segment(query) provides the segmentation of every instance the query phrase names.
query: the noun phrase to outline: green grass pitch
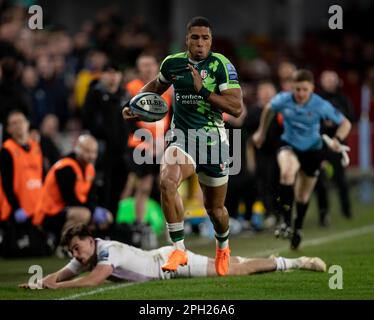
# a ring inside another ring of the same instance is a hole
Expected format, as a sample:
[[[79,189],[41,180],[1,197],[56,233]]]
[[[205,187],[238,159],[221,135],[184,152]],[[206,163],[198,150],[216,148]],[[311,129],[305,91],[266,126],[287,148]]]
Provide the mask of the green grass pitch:
[[[353,221],[347,221],[341,217],[336,199],[332,203],[332,226],[322,229],[317,226],[318,221],[314,198],[305,225],[305,231],[304,244],[298,252],[293,252],[288,249],[288,242],[274,239],[270,232],[264,232],[255,236],[246,234],[231,238],[231,244],[232,254],[251,257],[256,256],[266,256],[272,253],[276,253],[289,257],[305,255],[310,256],[319,256],[327,262],[328,266],[335,265],[341,266],[343,270],[343,289],[330,289],[328,284],[332,274],[303,271],[279,272],[236,277],[181,279],[176,279],[165,281],[155,281],[137,284],[120,283],[108,283],[98,288],[71,289],[57,290],[26,290],[17,288],[17,284],[27,281],[30,276],[27,272],[30,265],[37,264],[41,265],[45,273],[51,272],[64,265],[66,261],[55,258],[8,260],[0,259],[0,299],[168,299],[181,299],[185,300],[196,299],[217,299],[221,300],[252,299],[374,299],[374,202],[364,205],[359,203],[356,190],[352,195],[354,217]],[[186,240],[187,246],[193,251],[210,256],[214,255],[214,242],[204,238],[192,238]]]

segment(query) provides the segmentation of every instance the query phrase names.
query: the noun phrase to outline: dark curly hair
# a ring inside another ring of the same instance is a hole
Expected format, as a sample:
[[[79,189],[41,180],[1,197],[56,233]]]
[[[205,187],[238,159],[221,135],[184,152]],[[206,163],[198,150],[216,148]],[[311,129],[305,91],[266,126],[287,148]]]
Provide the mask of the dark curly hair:
[[[201,27],[206,27],[212,30],[211,25],[208,19],[204,17],[200,16],[198,16],[193,18],[188,22],[187,27],[187,31],[190,31],[191,28],[196,26]]]

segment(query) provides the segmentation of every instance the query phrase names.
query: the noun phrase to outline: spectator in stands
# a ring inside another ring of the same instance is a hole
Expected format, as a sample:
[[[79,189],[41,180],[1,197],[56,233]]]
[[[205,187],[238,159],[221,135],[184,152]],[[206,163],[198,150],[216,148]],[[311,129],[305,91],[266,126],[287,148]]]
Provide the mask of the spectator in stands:
[[[41,124],[40,131],[40,142],[44,158],[44,167],[47,172],[53,164],[59,160],[61,156],[60,151],[58,146],[61,144],[59,129],[59,122],[57,116],[50,114],[45,116]]]
[[[84,106],[87,94],[89,90],[91,82],[100,78],[101,73],[108,60],[106,55],[104,52],[95,50],[88,53],[85,68],[80,71],[77,75],[75,84],[74,93],[75,106],[80,109]]]
[[[164,133],[169,129],[170,121],[170,116],[168,113],[162,120],[155,122],[148,122],[138,121],[133,124],[133,128],[128,140],[128,147],[129,147],[127,159],[130,166],[130,171],[122,197],[124,198],[132,195],[135,188],[135,200],[136,220],[139,226],[142,224],[145,212],[145,206],[152,190],[153,185],[159,174],[159,164],[157,164],[156,157],[161,156],[154,153],[160,149],[155,146],[164,141]],[[137,60],[137,67],[139,74],[139,78],[129,82],[125,87],[131,97],[135,96],[143,86],[152,80],[157,76],[159,70],[159,66],[155,56],[148,54],[141,54]],[[133,157],[133,151],[141,142],[144,146],[144,142],[134,138],[134,131],[138,129],[144,129],[149,130],[152,134],[154,144],[147,147],[153,152],[153,163],[139,165],[134,162]],[[162,96],[167,103],[170,110],[172,105],[172,91],[170,87]],[[163,152],[163,148],[159,151]]]
[[[21,111],[14,110],[9,113],[7,121],[7,130],[10,136],[4,143],[0,155],[0,163],[1,183],[0,188],[1,218],[0,220],[5,221],[10,219],[18,223],[24,223],[35,214],[37,202],[41,193],[43,170],[42,152],[39,143],[31,139],[29,131],[30,124],[26,117]]]
[[[8,115],[11,111],[16,109],[19,110],[27,116],[25,117],[31,117],[31,106],[25,96],[25,92],[20,85],[18,81],[19,76],[22,70],[22,64],[13,57],[6,57],[1,60],[0,65],[0,101],[1,105],[0,110],[0,123],[3,127],[3,131],[5,129],[6,121]]]
[[[260,149],[255,149],[255,181],[257,192],[257,200],[263,202],[268,215],[275,214],[276,212],[276,206],[277,192],[276,188],[279,175],[279,170],[276,158],[276,150],[278,149],[280,142],[280,136],[283,130],[279,115],[278,115],[272,119],[265,142]],[[265,105],[269,103],[276,94],[276,90],[274,84],[268,81],[265,81],[258,84],[256,94],[257,98],[257,102],[249,108],[244,126],[251,135],[255,132],[260,122],[261,113]],[[255,148],[251,142],[249,144],[249,148]]]
[[[121,85],[122,74],[119,69],[119,65],[109,64],[105,67],[99,79],[93,82],[90,87],[83,110],[83,122],[84,128],[89,130],[92,135],[98,140],[100,148],[100,153],[97,165],[98,177],[102,187],[99,193],[100,197],[99,202],[102,206],[107,206],[112,212],[116,212],[121,192],[125,183],[126,174],[125,155],[127,145],[126,141],[128,136],[126,124],[121,117],[121,102],[126,99],[126,94]]]
[[[58,117],[61,127],[64,127],[68,117],[68,106],[67,101],[69,92],[62,78],[57,75],[54,63],[54,58],[46,54],[42,54],[37,60],[36,63],[37,71],[39,75],[39,79],[37,87],[35,88],[36,102],[35,100],[34,110],[36,118],[36,124],[39,126],[44,117],[48,114],[54,114]]]
[[[7,57],[13,57],[17,59],[15,60],[19,60],[23,57],[17,51],[13,42],[17,39],[17,35],[22,27],[22,21],[15,19],[9,19],[9,16],[8,19],[3,19],[0,22],[0,59]],[[5,15],[6,10],[3,14]]]
[[[292,63],[288,61],[283,61],[278,65],[277,70],[277,79],[278,83],[277,83],[279,91],[288,91],[292,90],[292,76],[296,70],[296,66]]]
[[[354,110],[350,102],[340,89],[340,80],[338,74],[334,71],[330,70],[326,70],[322,72],[320,79],[321,91],[319,92],[320,96],[327,100],[347,118],[351,123],[355,123]],[[332,152],[329,148],[326,148],[326,160],[332,165],[333,171],[333,180],[338,190],[341,209],[342,214],[347,218],[352,218],[351,203],[349,193],[349,188],[344,168],[341,161],[342,157],[341,153]],[[328,190],[326,182],[326,174],[321,174],[317,183],[316,188],[318,198],[320,218],[320,225],[325,227],[328,223],[328,213],[329,207],[328,194]],[[330,121],[323,121],[321,128],[321,132],[326,134],[331,137],[335,136],[338,127]]]
[[[38,74],[35,67],[31,65],[25,65],[22,70],[21,79],[21,80],[22,91],[24,91],[25,97],[26,102],[30,109],[31,110],[33,111],[36,104],[37,95],[36,94],[36,88],[38,84],[39,78]],[[34,112],[32,112],[32,123],[36,124],[36,120]]]
[[[254,161],[250,158],[251,154],[247,152],[247,146],[249,135],[248,131],[244,124],[247,115],[248,101],[249,95],[251,92],[248,87],[248,83],[244,83],[242,86],[243,98],[246,108],[243,108],[243,112],[239,118],[234,117],[225,113],[224,112],[225,127],[230,133],[229,137],[230,141],[230,156],[233,157],[234,161],[240,161],[240,172],[236,175],[232,175],[228,181],[228,187],[225,202],[225,206],[230,216],[235,219],[239,218],[239,209],[241,201],[245,206],[245,211],[243,216],[244,220],[242,223],[245,229],[249,226],[251,215],[252,205],[255,200],[256,194],[256,190],[254,186],[254,171],[249,169],[250,167],[249,163]],[[241,142],[240,140],[241,155],[240,159],[235,158],[234,149],[235,142],[233,140],[233,129],[241,129]]]

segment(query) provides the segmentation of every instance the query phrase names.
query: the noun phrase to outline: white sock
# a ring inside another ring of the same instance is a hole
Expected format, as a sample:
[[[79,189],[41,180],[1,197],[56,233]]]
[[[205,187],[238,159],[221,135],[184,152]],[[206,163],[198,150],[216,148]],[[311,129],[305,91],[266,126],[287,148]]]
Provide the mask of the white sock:
[[[229,232],[229,228],[225,233],[219,234],[220,233],[215,233],[216,240],[216,244],[218,248],[223,249],[227,248],[229,244],[229,238],[228,240]],[[218,238],[227,238],[223,241],[219,241]]]
[[[240,263],[244,263],[248,262],[255,259],[243,257],[238,256],[236,258],[239,264]]]
[[[299,267],[298,260],[296,259],[290,259],[282,257],[276,257],[275,260],[277,266],[276,270],[279,271],[283,271],[291,269],[296,269]]]
[[[180,240],[174,243],[173,244],[173,245],[175,248],[176,249],[184,251],[186,250],[184,243],[184,240]]]
[[[180,222],[174,223],[166,223],[169,234],[175,248],[176,249],[185,251],[184,238],[184,232],[183,234],[184,228],[184,221]],[[177,234],[177,238],[175,239],[173,239],[173,235],[174,237],[176,233],[180,233],[182,234],[180,235]]]

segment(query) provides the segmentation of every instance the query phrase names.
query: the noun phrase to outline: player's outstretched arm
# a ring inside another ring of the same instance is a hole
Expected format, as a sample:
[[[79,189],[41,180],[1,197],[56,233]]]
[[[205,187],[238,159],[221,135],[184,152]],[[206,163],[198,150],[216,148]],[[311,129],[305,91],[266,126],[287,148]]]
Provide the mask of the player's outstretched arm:
[[[336,132],[335,137],[331,138],[325,134],[322,137],[326,143],[329,148],[333,151],[340,153],[344,153],[345,152],[350,151],[350,148],[346,146],[342,145],[343,140],[347,137],[351,129],[351,123],[345,116],[342,122],[339,126]]]
[[[350,121],[345,117],[344,118],[342,122],[339,126],[337,130],[335,136],[339,139],[337,140],[343,141],[348,135],[351,129],[352,125]]]
[[[54,286],[56,283],[72,279],[75,275],[69,268],[65,267],[56,272],[48,275],[41,280],[41,286],[46,288],[52,286]],[[24,283],[19,285],[20,288],[33,289],[39,285],[37,284]]]
[[[88,275],[77,278],[77,279],[55,283],[50,286],[46,286],[46,287],[55,289],[64,288],[92,287],[97,286],[101,284],[111,275],[113,271],[113,267],[110,265],[97,265]]]
[[[266,105],[265,106],[261,114],[260,123],[258,128],[256,132],[253,134],[252,139],[253,142],[256,147],[259,148],[261,147],[265,139],[266,133],[270,123],[275,113],[272,111],[270,103]]]

